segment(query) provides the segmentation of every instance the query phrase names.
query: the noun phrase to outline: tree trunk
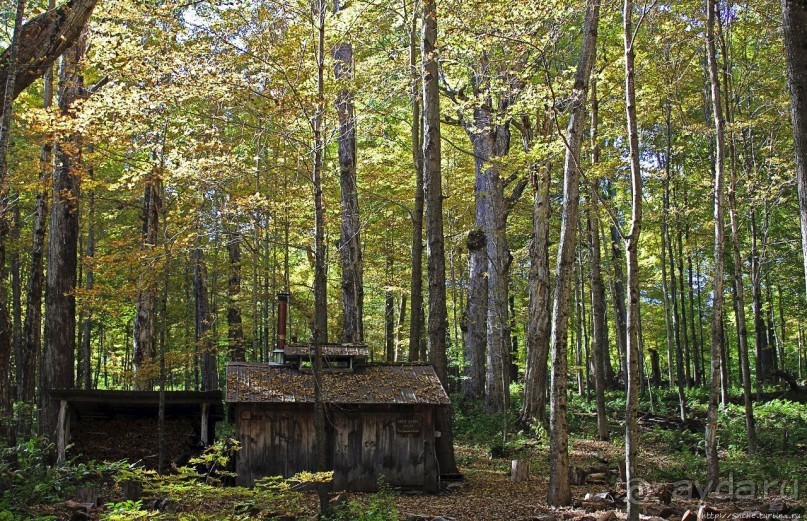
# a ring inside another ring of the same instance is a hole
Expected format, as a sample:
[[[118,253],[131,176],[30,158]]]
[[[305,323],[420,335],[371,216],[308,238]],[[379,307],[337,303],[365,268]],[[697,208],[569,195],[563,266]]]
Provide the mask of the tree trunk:
[[[748,455],[753,456],[756,452],[756,435],[751,388],[751,379],[748,352],[748,341],[747,322],[745,312],[745,293],[742,268],[743,262],[740,250],[740,242],[739,219],[737,208],[737,171],[735,137],[732,133],[729,141],[730,163],[730,170],[731,174],[728,197],[732,244],[732,256],[734,268],[733,288],[735,297],[734,302],[735,320],[737,327],[740,380],[743,390]],[[727,122],[731,124],[733,119],[731,110],[727,110]],[[727,103],[731,98],[728,84],[724,85],[727,96]]]
[[[136,390],[152,390],[154,383],[157,369],[154,365],[156,358],[156,316],[157,310],[156,261],[159,215],[162,204],[162,184],[158,172],[153,172],[147,179],[144,193],[142,218],[143,222],[141,249],[144,264],[139,279],[136,306],[136,313],[133,325],[133,360],[134,386]]]
[[[209,296],[207,282],[207,270],[202,248],[197,246],[194,250],[194,279],[193,283],[194,289],[195,313],[195,340],[201,357],[201,391],[211,391],[219,389],[218,378],[216,343],[211,331],[212,319],[209,308]]]
[[[639,299],[639,274],[638,249],[642,223],[642,184],[635,93],[634,45],[633,4],[632,0],[625,0],[623,15],[625,70],[625,87],[627,132],[629,148],[631,179],[631,221],[629,233],[625,240],[627,256],[627,274],[629,303],[627,312],[626,375],[625,461],[627,492],[627,516],[629,521],[639,521],[639,502],[635,501],[638,488],[637,478],[638,430],[637,416],[640,372],[639,363],[640,350],[639,339],[640,318]]]
[[[490,413],[498,413],[508,408],[510,355],[508,303],[509,270],[511,259],[507,244],[506,229],[508,210],[504,190],[504,182],[500,174],[498,159],[508,154],[510,145],[510,131],[508,121],[502,124],[495,121],[508,108],[507,100],[499,100],[497,111],[487,107],[493,104],[492,97],[488,93],[486,107],[475,107],[473,122],[465,122],[466,131],[473,145],[475,164],[476,225],[479,229],[472,233],[480,235],[482,247],[470,248],[474,272],[470,277],[476,282],[469,285],[468,304],[468,331],[466,349],[470,360],[476,362],[470,369],[469,374],[485,372],[485,408]],[[474,77],[474,90],[479,93],[487,93],[490,86],[484,78]],[[484,356],[487,367],[487,372],[479,363]]]
[[[397,313],[397,323],[395,329],[395,337],[394,341],[395,351],[395,361],[401,361],[402,353],[401,336],[403,332],[406,317],[407,301],[407,297],[405,293],[401,295]]]
[[[76,308],[75,297],[79,224],[79,166],[81,159],[81,144],[79,135],[74,133],[66,136],[57,137],[54,148],[53,195],[47,264],[45,307],[45,341],[42,366],[40,400],[40,433],[46,436],[53,436],[56,431],[59,406],[49,395],[52,390],[73,388],[74,382],[74,366],[76,335]],[[64,55],[60,73],[58,104],[62,114],[68,115],[72,105],[83,90],[83,81],[79,67],[87,45],[83,37]]]
[[[235,230],[227,234],[227,244],[229,269],[228,286],[228,306],[227,311],[229,352],[231,361],[246,361],[246,349],[242,324],[242,317],[240,305],[241,287],[241,233]]]
[[[784,38],[787,63],[787,75],[790,94],[796,165],[796,176],[798,188],[805,283],[807,286],[807,49],[804,44],[807,39],[807,3],[803,0],[782,0]]]
[[[92,385],[91,376],[91,340],[93,324],[93,318],[91,298],[88,298],[87,308],[85,312],[82,337],[80,371],[83,389],[91,389]],[[94,286],[94,270],[92,264],[95,253],[95,190],[91,189],[88,195],[88,204],[89,208],[88,215],[86,256],[89,261],[86,267],[86,274],[84,284],[84,288],[89,297],[92,293]],[[89,178],[92,182],[93,173],[92,169],[88,169]]]
[[[680,337],[683,342],[685,378],[687,388],[691,388],[693,380],[691,370],[691,354],[689,342],[687,322],[686,295],[684,283],[683,260],[684,254],[683,249],[682,228],[687,225],[678,221],[676,232],[677,260],[680,306],[680,321],[681,333]]]
[[[475,229],[469,233],[466,243],[469,253],[469,276],[467,306],[463,318],[465,363],[465,378],[462,384],[464,394],[472,398],[479,398],[484,397],[486,373],[488,287],[487,276],[488,271],[487,250],[487,237],[483,229]],[[477,203],[476,207],[479,214],[481,205]]]
[[[723,259],[724,237],[723,206],[724,164],[724,125],[715,48],[715,39],[714,30],[716,14],[715,0],[707,0],[707,49],[716,140],[714,198],[714,278],[710,389],[706,428],[707,480],[707,491],[712,491],[717,486],[719,478],[719,462],[717,449],[718,401],[720,397],[721,349],[723,342],[723,278],[724,264]]]
[[[662,292],[665,317],[665,334],[667,350],[667,369],[670,389],[674,386],[673,365],[673,354],[672,341],[673,335],[671,323],[670,286],[668,282],[667,273],[666,255],[668,247],[668,239],[669,235],[668,228],[670,200],[669,196],[670,190],[669,185],[671,176],[672,148],[671,106],[668,99],[665,104],[666,126],[666,146],[664,163],[665,175],[663,182],[663,194],[661,229],[661,254],[660,258],[662,275]]]
[[[385,292],[385,308],[384,325],[385,360],[392,363],[395,359],[395,305],[394,294],[389,284]],[[393,262],[391,251],[387,257],[387,276],[391,278],[392,274]]]
[[[347,88],[342,88],[337,95],[336,106],[339,122],[339,136],[338,153],[340,169],[341,206],[342,213],[339,246],[342,269],[342,300],[344,315],[342,341],[346,343],[359,343],[363,341],[363,271],[356,169],[356,135],[353,96]],[[334,62],[335,76],[337,83],[349,80],[353,77],[353,47],[349,41],[343,41],[334,46],[332,53]],[[334,13],[338,14],[343,8],[343,1],[334,0]]]
[[[35,17],[23,25],[19,34],[19,51],[14,62],[20,65],[15,69],[11,64],[11,46],[0,55],[0,85],[6,86],[10,75],[14,75],[12,99],[16,97],[26,88],[46,73],[60,56],[67,54],[79,38],[98,0],[69,0],[58,8],[47,11]],[[5,91],[0,90],[0,106],[5,106]]]
[[[428,332],[429,359],[444,387],[448,389],[446,342],[447,332],[447,321],[444,236],[443,231],[441,153],[437,50],[437,12],[435,0],[423,0],[423,9],[421,54],[422,58],[423,120],[423,178],[426,225],[429,299]],[[436,441],[436,454],[441,474],[457,474],[453,445],[452,413],[450,407],[442,407],[437,411],[435,428],[442,433]]]
[[[49,190],[48,185],[52,145],[49,141],[42,146],[39,181],[40,185],[36,200],[33,225],[30,270],[26,291],[26,310],[23,328],[23,355],[17,359],[19,373],[18,380],[18,400],[33,405],[36,384],[35,377],[41,346],[42,302],[44,279],[43,265]],[[43,108],[48,109],[52,106],[53,92],[53,71],[51,67],[44,76]]]
[[[546,410],[547,371],[551,326],[551,294],[549,248],[549,233],[551,166],[548,162],[543,165],[531,164],[530,168],[533,191],[533,234],[530,249],[530,269],[528,277],[529,295],[529,318],[526,334],[526,364],[524,386],[524,400],[519,420],[522,425],[526,425],[537,419],[548,430]],[[531,150],[533,142],[532,132],[529,119],[525,117],[522,126],[523,130],[522,143],[525,151]],[[548,119],[544,126],[548,127]],[[543,134],[548,134],[548,128]]]
[[[683,422],[686,418],[686,397],[684,389],[685,384],[684,359],[681,338],[681,327],[679,318],[678,294],[677,289],[675,269],[675,259],[673,247],[668,225],[666,228],[666,236],[663,242],[666,242],[668,250],[670,266],[670,292],[672,308],[673,329],[676,357],[676,380],[679,402],[679,417]],[[668,176],[665,179],[665,195],[666,203],[669,207],[670,189],[670,180]]]
[[[419,361],[420,341],[423,331],[423,321],[421,315],[421,311],[423,304],[423,275],[422,268],[423,246],[423,223],[424,201],[423,178],[423,147],[421,133],[422,126],[421,105],[421,68],[418,63],[418,43],[417,30],[419,15],[419,0],[415,0],[410,30],[410,59],[412,114],[411,139],[413,162],[415,174],[415,185],[414,204],[411,216],[413,227],[411,250],[411,260],[412,266],[410,290],[410,305],[411,313],[409,337],[408,362]]]
[[[314,153],[314,159],[312,173],[312,179],[314,195],[315,236],[314,255],[314,281],[313,285],[314,301],[313,331],[315,344],[321,344],[327,342],[328,337],[327,324],[327,272],[325,244],[325,217],[322,181],[324,166],[325,143],[323,131],[323,123],[325,106],[324,101],[324,79],[325,53],[324,49],[325,17],[324,0],[317,0],[314,14],[319,18],[314,27],[318,34],[318,44],[316,57],[317,75],[317,83],[316,106],[312,126]]]
[[[605,400],[605,392],[606,384],[604,358],[608,352],[605,299],[605,289],[601,269],[601,253],[598,184],[596,180],[591,180],[588,184],[590,193],[588,215],[590,282],[593,344],[592,353],[594,369],[594,381],[597,416],[597,435],[599,439],[605,441],[609,439],[609,433]],[[599,146],[598,126],[599,122],[599,102],[596,89],[596,80],[591,81],[591,135],[592,165],[598,164],[600,151]]]
[[[15,79],[18,71],[18,59],[21,35],[20,35],[25,5],[24,0],[17,0],[14,28],[9,53],[3,57],[9,60],[9,73],[4,83],[4,97],[2,101],[2,120],[0,124],[0,206],[0,287],[0,374],[4,375],[0,379],[0,415],[10,419],[13,415],[13,400],[11,384],[11,360],[12,350],[19,351],[19,340],[13,329],[8,310],[5,289],[5,274],[6,236],[8,232],[8,189],[7,185],[8,169],[8,151],[11,134]],[[0,422],[0,440],[6,441],[9,445],[13,445],[13,430],[8,422]],[[17,254],[16,278],[19,279],[19,262]],[[18,292],[14,297],[15,305],[19,302]],[[15,287],[19,288],[19,280],[15,280]],[[18,203],[14,203],[19,217]]]
[[[590,75],[595,61],[600,5],[598,0],[587,3],[583,41],[574,84],[570,117],[565,138],[567,145],[564,167],[564,196],[559,249],[557,259],[552,318],[551,349],[550,463],[547,502],[552,506],[565,506],[571,503],[571,492],[569,483],[568,434],[567,411],[567,343],[569,300],[572,267],[575,249],[579,200],[580,156]]]

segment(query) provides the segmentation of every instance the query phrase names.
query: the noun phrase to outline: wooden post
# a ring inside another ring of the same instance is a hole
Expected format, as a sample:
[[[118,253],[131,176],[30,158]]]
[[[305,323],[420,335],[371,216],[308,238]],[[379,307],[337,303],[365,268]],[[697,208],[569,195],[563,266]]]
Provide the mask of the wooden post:
[[[516,483],[529,480],[529,460],[512,460],[511,467],[511,482]]]
[[[58,417],[56,437],[57,437],[57,463],[64,463],[66,459],[65,451],[66,443],[67,428],[66,424],[67,420],[67,401],[61,399]]]
[[[209,429],[208,425],[209,413],[209,404],[203,403],[201,407],[201,440],[206,447],[209,443]]]

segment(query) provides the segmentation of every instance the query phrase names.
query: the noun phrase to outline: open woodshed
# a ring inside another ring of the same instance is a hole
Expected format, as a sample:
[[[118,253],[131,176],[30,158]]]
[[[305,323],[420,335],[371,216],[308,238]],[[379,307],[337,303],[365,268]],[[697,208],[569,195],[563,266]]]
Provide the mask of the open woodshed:
[[[56,435],[58,456],[61,460],[76,458],[80,460],[114,461],[126,459],[132,462],[141,462],[147,468],[156,469],[159,457],[158,426],[159,391],[80,390],[51,391],[51,396],[60,401],[60,412]],[[221,392],[165,391],[165,461],[168,466],[192,446],[213,441],[216,423],[224,418],[224,411],[221,400]]]

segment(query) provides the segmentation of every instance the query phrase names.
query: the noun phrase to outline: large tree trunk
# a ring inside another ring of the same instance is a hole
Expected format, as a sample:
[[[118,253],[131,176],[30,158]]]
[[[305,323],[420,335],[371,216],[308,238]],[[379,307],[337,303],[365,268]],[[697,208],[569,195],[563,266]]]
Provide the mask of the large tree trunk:
[[[423,67],[422,83],[423,105],[423,175],[426,227],[429,299],[428,330],[429,359],[444,387],[448,389],[447,358],[446,350],[447,322],[444,235],[443,230],[440,119],[437,52],[437,12],[435,0],[423,0],[423,10],[421,52]],[[442,433],[436,442],[436,456],[442,474],[457,474],[453,445],[452,413],[450,407],[443,407],[437,412],[436,429]]]
[[[42,366],[40,404],[40,432],[47,437],[55,434],[59,410],[58,403],[49,396],[52,390],[73,388],[74,382],[74,366],[76,335],[76,306],[75,297],[79,224],[79,199],[81,144],[79,135],[74,133],[66,136],[57,137],[54,148],[53,197],[51,208],[51,227],[48,253],[45,304],[45,342]],[[73,103],[83,91],[83,81],[79,67],[86,48],[86,41],[82,38],[64,54],[60,74],[58,104],[61,112],[67,116]]]
[[[157,173],[153,172],[146,181],[143,201],[141,254],[145,265],[139,278],[136,305],[136,313],[133,324],[133,355],[134,387],[138,390],[152,390],[156,375],[154,364],[156,360],[156,324],[157,302],[156,258],[159,214],[162,201],[161,181]]]
[[[363,341],[363,268],[360,233],[359,208],[356,169],[356,135],[353,96],[348,89],[342,88],[337,95],[336,106],[339,122],[339,139],[338,152],[340,171],[341,205],[342,213],[339,247],[342,270],[342,300],[344,315],[342,341],[346,343],[358,343]],[[337,82],[348,80],[353,77],[353,48],[351,42],[343,41],[334,46],[333,51],[335,78]],[[343,7],[341,0],[334,0],[334,12],[338,14]]]
[[[798,189],[801,226],[803,260],[805,276],[805,282],[807,286],[807,48],[805,44],[807,40],[807,3],[803,0],[782,0],[784,36],[787,62],[787,72],[791,103],[791,116],[794,129],[794,137],[796,165],[796,176]]]
[[[628,490],[627,515],[629,521],[639,521],[639,503],[635,495],[638,490],[637,479],[638,430],[637,417],[640,371],[639,362],[641,351],[639,343],[640,338],[639,275],[638,249],[642,223],[642,196],[643,184],[641,174],[635,92],[635,64],[633,10],[633,0],[625,0],[623,14],[623,26],[625,69],[625,88],[627,131],[630,161],[631,181],[631,223],[626,241],[627,263],[627,274],[629,301],[627,313],[626,374],[625,461],[627,492]]]
[[[236,229],[227,234],[227,244],[229,269],[228,286],[228,306],[227,310],[228,328],[228,341],[231,361],[246,361],[246,349],[243,330],[240,299],[241,295],[241,234]]]
[[[724,211],[723,199],[724,179],[724,124],[715,47],[715,37],[714,30],[716,14],[715,0],[707,0],[707,49],[716,140],[714,198],[714,280],[710,388],[706,427],[707,485],[707,492],[717,487],[719,476],[719,462],[717,449],[718,403],[720,396],[721,350],[723,342],[723,315],[724,227],[723,217]]]
[[[13,414],[13,400],[10,376],[11,372],[10,363],[12,351],[12,344],[16,352],[20,351],[19,336],[14,334],[8,311],[5,290],[5,241],[8,230],[8,188],[6,184],[8,173],[8,148],[10,143],[15,80],[17,71],[21,27],[25,4],[24,0],[17,0],[15,19],[10,51],[6,57],[9,61],[10,72],[4,84],[5,90],[2,105],[2,119],[0,123],[0,206],[0,259],[0,374],[4,375],[0,380],[0,415],[11,418]],[[0,440],[4,440],[13,445],[13,431],[7,423],[3,422],[0,426]],[[17,256],[15,288],[19,288],[19,261]],[[18,205],[15,201],[16,215],[15,227],[18,231],[19,212]],[[14,301],[19,309],[19,293],[14,294]]]
[[[487,237],[484,231],[478,228],[469,233],[466,243],[469,253],[469,274],[467,306],[463,318],[465,366],[465,378],[462,385],[464,394],[472,398],[480,398],[484,396],[486,372],[488,285]],[[479,225],[479,214],[482,205],[477,202],[477,225]],[[480,198],[477,191],[476,196]]]
[[[421,317],[421,309],[423,305],[423,274],[422,270],[423,244],[423,222],[424,202],[423,179],[423,150],[421,133],[422,127],[421,102],[421,68],[418,62],[418,40],[419,0],[416,0],[410,28],[410,50],[409,60],[411,76],[410,94],[412,106],[411,142],[415,182],[414,204],[411,216],[413,228],[411,251],[411,259],[412,267],[410,289],[410,319],[408,357],[409,362],[419,361],[420,341],[423,331],[423,321]]]
[[[564,196],[559,248],[557,259],[552,318],[551,337],[551,397],[550,420],[550,462],[547,501],[551,506],[567,506],[571,501],[569,478],[567,404],[567,344],[569,299],[578,220],[580,165],[580,154],[583,136],[583,126],[586,114],[586,102],[591,72],[595,61],[600,5],[599,0],[593,0],[587,3],[583,41],[572,94],[571,112],[565,138],[567,145],[564,167]]]
[[[475,283],[469,284],[467,334],[466,352],[472,362],[470,374],[484,372],[484,364],[480,365],[483,355],[487,366],[485,385],[485,408],[490,413],[497,413],[507,409],[509,394],[510,347],[508,309],[508,288],[510,257],[507,243],[506,228],[508,209],[504,191],[504,184],[497,161],[509,152],[510,140],[509,123],[500,124],[495,122],[494,111],[488,107],[492,105],[492,98],[487,96],[486,107],[475,107],[473,122],[466,122],[466,130],[473,145],[476,177],[476,225],[479,229],[473,233],[480,238],[478,245],[471,249],[473,271],[471,277]],[[474,78],[475,90],[481,94],[489,89],[485,79]],[[507,102],[500,100],[497,115],[507,109]]]
[[[16,98],[25,88],[45,74],[60,56],[68,54],[68,50],[79,38],[98,0],[70,0],[58,8],[47,11],[35,17],[21,27],[19,42],[19,51],[14,62],[20,65],[13,73],[10,58],[12,47],[7,48],[0,56],[0,85],[6,86],[9,75],[15,75],[13,84],[12,97]],[[0,106],[4,106],[5,92],[0,90]]]
[[[551,297],[549,247],[549,230],[551,167],[548,163],[544,165],[532,165],[533,209],[533,236],[530,251],[531,264],[529,274],[529,318],[526,335],[526,364],[524,388],[524,401],[520,416],[520,423],[527,424],[537,419],[548,429],[546,411],[547,371],[551,326]],[[529,121],[525,121],[525,126],[529,129]]]

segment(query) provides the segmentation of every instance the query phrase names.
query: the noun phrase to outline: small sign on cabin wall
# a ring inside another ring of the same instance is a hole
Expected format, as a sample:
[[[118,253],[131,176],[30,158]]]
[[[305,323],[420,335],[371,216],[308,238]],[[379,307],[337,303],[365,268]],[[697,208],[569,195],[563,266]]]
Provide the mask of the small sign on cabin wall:
[[[396,434],[402,436],[420,436],[421,432],[421,418],[400,418],[396,420]]]

